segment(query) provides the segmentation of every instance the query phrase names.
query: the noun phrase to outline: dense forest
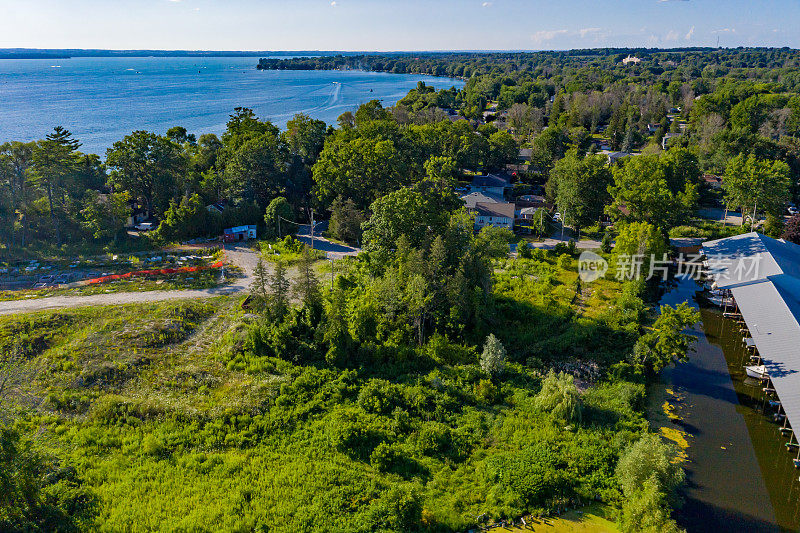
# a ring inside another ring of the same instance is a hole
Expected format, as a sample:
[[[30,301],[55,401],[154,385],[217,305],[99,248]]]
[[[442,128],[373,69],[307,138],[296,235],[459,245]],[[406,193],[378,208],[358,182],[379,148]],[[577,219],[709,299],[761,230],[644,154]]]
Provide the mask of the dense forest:
[[[163,134],[136,130],[100,156],[80,152],[80,142],[60,126],[40,142],[0,144],[0,252],[5,261],[156,247],[196,237],[215,237],[228,225],[256,224],[270,244],[296,222],[329,217],[329,237],[362,245],[363,253],[322,269],[308,249],[298,248],[298,269],[291,277],[280,260],[268,269],[261,263],[245,309],[241,297],[41,313],[0,318],[0,529],[13,531],[88,530],[462,531],[506,519],[549,516],[600,501],[623,531],[677,531],[672,515],[684,477],[674,448],[652,432],[644,415],[647,382],[690,350],[691,338],[681,332],[698,319],[689,305],[656,307],[659,283],[616,279],[612,268],[625,253],[667,254],[670,235],[717,236],[759,227],[766,232],[800,240],[798,218],[783,220],[800,182],[800,52],[786,49],[613,49],[531,53],[382,55],[261,60],[259,68],[359,68],[466,78],[466,87],[435,89],[423,82],[392,107],[373,100],[341,115],[336,127],[299,114],[282,131],[247,108],[235,109],[221,137],[175,127]],[[588,285],[577,276],[578,243],[561,243],[554,251],[532,250],[521,236],[490,226],[478,231],[455,190],[476,174],[511,170],[515,195],[541,189],[569,227],[604,239],[599,253],[613,265],[607,276]],[[699,220],[698,206],[738,209],[753,216],[739,228]],[[136,239],[126,231],[127,218],[139,214],[157,229]],[[710,189],[703,175],[721,177],[720,190]],[[614,150],[628,156],[610,163]]]

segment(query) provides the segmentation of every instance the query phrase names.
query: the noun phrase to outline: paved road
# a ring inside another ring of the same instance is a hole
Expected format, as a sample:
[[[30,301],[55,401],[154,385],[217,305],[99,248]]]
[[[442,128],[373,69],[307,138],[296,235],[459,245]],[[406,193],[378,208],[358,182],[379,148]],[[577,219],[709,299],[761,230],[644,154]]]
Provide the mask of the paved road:
[[[226,261],[241,268],[244,273],[243,277],[234,279],[230,284],[220,287],[197,290],[181,290],[130,292],[109,293],[81,296],[58,296],[45,298],[0,302],[0,315],[30,312],[44,310],[85,306],[108,305],[120,305],[134,303],[144,303],[178,299],[190,299],[203,298],[240,293],[249,290],[258,256],[254,250],[242,245],[226,245]]]
[[[313,248],[319,250],[326,252],[329,258],[339,259],[345,256],[353,256],[357,255],[361,252],[360,248],[335,243],[321,236],[323,229],[323,224],[317,224],[315,227],[315,233],[313,239]],[[312,241],[310,225],[301,225],[295,238],[311,246]]]

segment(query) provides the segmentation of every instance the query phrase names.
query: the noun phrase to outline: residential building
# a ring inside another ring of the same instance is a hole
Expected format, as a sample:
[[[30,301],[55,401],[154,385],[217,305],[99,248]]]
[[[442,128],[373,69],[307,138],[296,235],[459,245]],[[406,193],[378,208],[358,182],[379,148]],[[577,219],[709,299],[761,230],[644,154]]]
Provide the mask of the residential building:
[[[487,226],[492,226],[502,228],[506,228],[513,231],[515,215],[515,204],[507,202],[499,203],[491,202],[487,203],[481,202],[476,204],[474,211],[475,213],[475,229],[479,230]]]
[[[473,192],[460,197],[468,209],[474,209],[478,203],[504,203],[505,199],[501,196],[491,193],[477,192]]]
[[[487,174],[489,175],[475,176],[469,188],[469,192],[477,192],[488,193],[505,198],[507,192],[514,188],[509,181],[502,177],[494,174]]]

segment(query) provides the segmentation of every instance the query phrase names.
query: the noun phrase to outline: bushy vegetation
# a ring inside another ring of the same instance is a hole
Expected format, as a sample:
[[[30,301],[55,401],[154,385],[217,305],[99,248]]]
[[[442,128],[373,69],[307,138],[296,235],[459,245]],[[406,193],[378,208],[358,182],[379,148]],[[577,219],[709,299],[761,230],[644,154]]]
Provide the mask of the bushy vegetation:
[[[575,262],[537,250],[530,259],[493,259],[499,234],[475,235],[456,212],[437,236],[421,235],[415,247],[403,234],[392,251],[380,248],[342,263],[333,289],[322,288],[311,273],[279,285],[273,270],[260,305],[246,313],[231,299],[195,303],[87,309],[2,318],[2,357],[15,392],[4,397],[4,408],[14,409],[13,431],[42,435],[31,451],[70,467],[75,494],[90,505],[68,507],[59,524],[78,523],[78,529],[218,529],[439,531],[468,529],[492,518],[557,512],[599,499],[614,507],[629,497],[614,468],[620,456],[647,432],[643,411],[643,376],[626,362],[643,324],[642,299],[613,280],[602,280],[578,293]],[[24,334],[35,349],[22,352],[16,340]],[[294,295],[296,305],[288,305],[275,287]],[[654,505],[670,517],[660,498]]]

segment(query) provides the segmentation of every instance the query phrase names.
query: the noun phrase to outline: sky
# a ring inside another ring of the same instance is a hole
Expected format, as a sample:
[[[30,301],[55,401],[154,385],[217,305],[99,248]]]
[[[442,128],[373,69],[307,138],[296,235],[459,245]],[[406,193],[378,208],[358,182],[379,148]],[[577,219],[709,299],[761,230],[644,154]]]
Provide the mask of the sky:
[[[607,47],[645,47],[724,46],[787,46],[800,49],[800,1],[794,0],[353,0],[0,0],[0,47],[204,50],[353,50],[376,51],[411,50],[532,50]]]

